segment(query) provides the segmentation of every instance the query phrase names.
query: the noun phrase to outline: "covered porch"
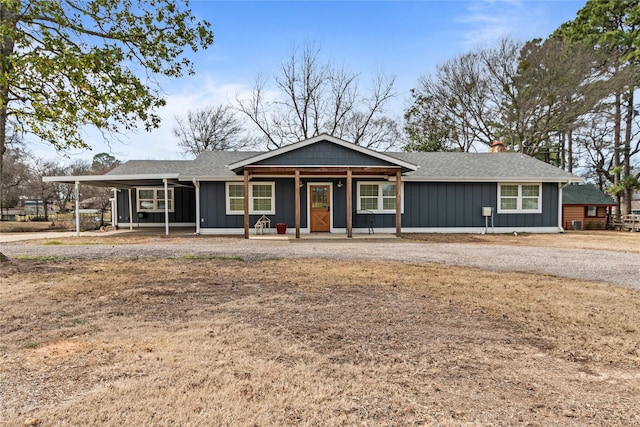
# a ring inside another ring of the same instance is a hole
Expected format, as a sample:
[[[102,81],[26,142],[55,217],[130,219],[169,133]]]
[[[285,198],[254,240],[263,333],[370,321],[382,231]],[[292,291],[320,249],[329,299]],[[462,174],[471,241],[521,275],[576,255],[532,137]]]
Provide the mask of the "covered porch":
[[[244,190],[243,222],[245,239],[249,239],[250,231],[254,225],[250,223],[249,184],[253,178],[286,177],[293,180],[294,195],[289,195],[294,198],[295,238],[300,240],[301,234],[301,189],[306,185],[309,189],[308,201],[309,205],[308,213],[310,221],[314,221],[316,215],[322,222],[323,210],[328,215],[333,215],[331,200],[331,184],[323,181],[329,179],[345,179],[346,228],[345,233],[347,238],[353,238],[354,190],[354,178],[379,178],[396,183],[395,200],[395,235],[400,237],[401,233],[402,202],[401,198],[402,166],[295,166],[245,165],[237,172],[242,172],[243,176]],[[310,233],[314,231],[313,226],[309,224]]]

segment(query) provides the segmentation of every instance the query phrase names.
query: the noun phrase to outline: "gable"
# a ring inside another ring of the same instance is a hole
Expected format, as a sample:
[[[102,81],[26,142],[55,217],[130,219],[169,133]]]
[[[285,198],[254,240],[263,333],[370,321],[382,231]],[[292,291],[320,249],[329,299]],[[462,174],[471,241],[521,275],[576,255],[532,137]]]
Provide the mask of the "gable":
[[[417,169],[416,165],[389,155],[356,145],[332,136],[324,134],[312,138],[282,147],[272,151],[263,153],[247,159],[230,164],[228,168],[237,173],[246,166],[319,167],[390,167],[401,167],[403,171],[413,171]]]
[[[385,166],[395,166],[395,164],[349,148],[324,140],[316,143],[299,148],[296,150],[290,151],[253,163],[254,165],[271,166]]]

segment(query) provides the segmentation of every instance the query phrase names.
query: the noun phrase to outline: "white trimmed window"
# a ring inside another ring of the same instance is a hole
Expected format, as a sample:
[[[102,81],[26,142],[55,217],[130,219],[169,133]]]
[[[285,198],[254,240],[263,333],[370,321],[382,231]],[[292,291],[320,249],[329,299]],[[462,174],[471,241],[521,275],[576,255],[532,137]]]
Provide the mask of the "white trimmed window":
[[[358,182],[357,191],[357,212],[388,213],[396,213],[396,184],[389,182]]]
[[[249,184],[249,214],[275,214],[275,182],[253,182]],[[244,213],[244,183],[226,182],[226,213],[229,215],[240,215]]]
[[[153,187],[151,188],[137,188],[137,212],[165,212],[165,200],[164,187]],[[174,193],[173,188],[168,188],[168,195],[167,200],[169,212],[174,212]]]
[[[244,210],[244,184],[240,183],[234,183],[226,182],[226,208],[227,214],[242,214]]]
[[[498,184],[498,213],[542,213],[542,188],[541,184]]]

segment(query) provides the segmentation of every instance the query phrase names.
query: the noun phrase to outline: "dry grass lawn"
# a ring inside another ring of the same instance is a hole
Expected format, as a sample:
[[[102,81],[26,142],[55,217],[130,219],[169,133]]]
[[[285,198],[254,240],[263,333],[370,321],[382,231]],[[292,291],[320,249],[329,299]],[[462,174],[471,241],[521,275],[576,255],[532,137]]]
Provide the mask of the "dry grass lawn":
[[[487,272],[470,268],[392,263],[359,263],[324,260],[273,260],[254,263],[228,259],[166,259],[86,261],[22,259],[3,264],[0,274],[0,422],[5,425],[307,425],[426,425],[495,424],[567,425],[640,425],[640,294],[638,290],[538,275]]]

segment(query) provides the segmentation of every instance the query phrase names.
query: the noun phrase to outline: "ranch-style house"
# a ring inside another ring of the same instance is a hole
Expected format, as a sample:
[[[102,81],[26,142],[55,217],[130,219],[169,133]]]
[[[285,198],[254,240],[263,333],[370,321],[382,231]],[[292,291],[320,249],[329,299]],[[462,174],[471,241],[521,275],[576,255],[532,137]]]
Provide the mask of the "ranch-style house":
[[[268,152],[220,151],[205,151],[193,160],[166,161],[160,160],[131,160],[100,176],[45,177],[46,181],[65,182],[80,185],[99,185],[113,188],[112,212],[115,225],[122,227],[165,227],[167,235],[171,227],[193,227],[196,234],[243,234],[247,239],[261,219],[288,225],[287,234],[336,233],[350,237],[355,233],[374,233],[453,232],[459,233],[506,232],[562,233],[562,188],[583,179],[529,156],[511,152],[472,153],[452,152],[379,152],[324,134]]]

